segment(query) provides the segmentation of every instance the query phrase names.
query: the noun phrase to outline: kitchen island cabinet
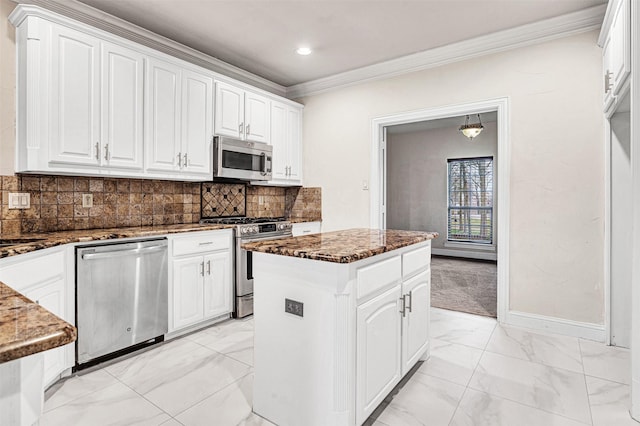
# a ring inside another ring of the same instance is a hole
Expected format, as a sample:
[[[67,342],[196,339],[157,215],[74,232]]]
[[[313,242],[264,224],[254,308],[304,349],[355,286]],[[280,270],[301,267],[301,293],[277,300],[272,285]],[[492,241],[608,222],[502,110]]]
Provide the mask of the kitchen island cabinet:
[[[385,230],[354,229],[249,243],[242,246],[253,253],[255,335],[253,412],[279,425],[361,425],[389,393],[420,359],[426,359],[429,352],[429,306],[431,241],[438,233]]]

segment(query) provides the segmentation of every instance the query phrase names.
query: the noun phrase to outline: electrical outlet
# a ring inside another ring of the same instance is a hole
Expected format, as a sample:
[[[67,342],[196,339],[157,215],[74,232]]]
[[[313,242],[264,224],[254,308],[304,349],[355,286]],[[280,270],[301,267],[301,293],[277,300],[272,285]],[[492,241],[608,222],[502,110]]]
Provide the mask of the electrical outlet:
[[[82,194],[82,207],[85,208],[89,208],[93,207],[93,194]]]
[[[9,193],[9,204],[8,209],[26,209],[30,208],[30,193]]]
[[[298,316],[303,317],[303,303],[289,299],[285,299],[285,312],[288,313]]]
[[[258,198],[258,203],[259,205],[263,205],[264,203],[264,198],[261,194]]]

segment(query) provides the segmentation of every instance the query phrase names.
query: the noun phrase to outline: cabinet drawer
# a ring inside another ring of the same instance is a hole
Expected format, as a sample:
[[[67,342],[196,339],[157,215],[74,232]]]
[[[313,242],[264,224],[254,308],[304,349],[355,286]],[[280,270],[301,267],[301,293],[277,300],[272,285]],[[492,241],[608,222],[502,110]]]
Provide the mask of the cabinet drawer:
[[[357,298],[360,299],[368,295],[375,293],[379,290],[392,284],[401,279],[401,262],[400,255],[387,260],[368,266],[357,269]]]
[[[426,267],[430,264],[431,252],[431,245],[430,245],[403,254],[403,266],[402,271],[403,279],[422,269]]]
[[[175,237],[173,241],[172,256],[178,256],[201,253],[218,250],[228,250],[231,248],[232,236],[232,230],[225,230],[223,231],[217,231],[209,233],[179,237]]]

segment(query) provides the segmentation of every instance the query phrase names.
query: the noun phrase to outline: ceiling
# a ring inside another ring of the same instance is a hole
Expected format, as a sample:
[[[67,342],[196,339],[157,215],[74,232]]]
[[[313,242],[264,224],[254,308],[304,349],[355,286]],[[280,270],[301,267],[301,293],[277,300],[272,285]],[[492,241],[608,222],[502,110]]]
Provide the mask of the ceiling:
[[[293,0],[283,1],[261,0],[79,0],[79,1],[284,86],[291,86],[438,47],[603,4],[608,0],[432,0],[414,1],[394,0],[376,1],[354,0],[333,1],[325,0]],[[314,50],[310,56],[296,55],[295,49],[303,44]]]

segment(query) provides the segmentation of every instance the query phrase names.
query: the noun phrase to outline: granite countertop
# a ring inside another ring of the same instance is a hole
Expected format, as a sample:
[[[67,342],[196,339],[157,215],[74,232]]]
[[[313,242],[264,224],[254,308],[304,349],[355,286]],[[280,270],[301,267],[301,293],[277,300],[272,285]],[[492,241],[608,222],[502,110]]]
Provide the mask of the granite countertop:
[[[292,237],[246,243],[241,246],[245,249],[251,251],[310,259],[338,263],[350,263],[396,249],[439,237],[437,232],[428,232],[393,230],[361,229],[350,229],[346,230]]]
[[[16,236],[19,239],[42,239],[38,241],[4,247],[0,247],[0,258],[22,254],[65,244],[80,242],[87,242],[123,238],[144,237],[167,234],[187,232],[228,229],[234,228],[234,225],[207,224],[192,223],[194,224],[185,224],[154,226],[145,226],[122,228],[98,229],[53,232],[47,233],[33,233]]]
[[[6,285],[0,281],[0,363],[6,362],[67,344],[75,341],[77,337],[77,331],[75,327],[59,318],[42,307]]]

